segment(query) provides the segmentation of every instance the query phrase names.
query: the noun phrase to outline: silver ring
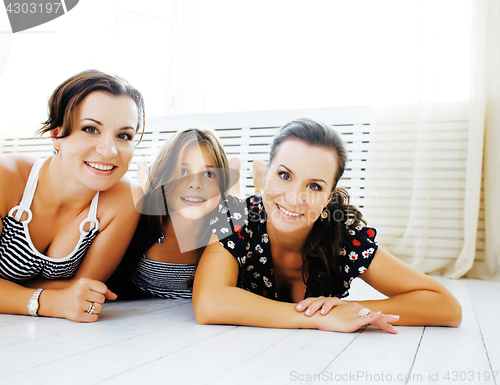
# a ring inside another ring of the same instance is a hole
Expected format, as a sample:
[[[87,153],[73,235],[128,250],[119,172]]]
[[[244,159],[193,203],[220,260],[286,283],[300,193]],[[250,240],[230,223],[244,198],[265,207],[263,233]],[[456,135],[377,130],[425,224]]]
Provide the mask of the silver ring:
[[[364,317],[370,315],[371,313],[371,311],[367,308],[361,308],[363,309],[359,310],[358,314],[360,317]]]
[[[86,312],[89,314],[93,314],[93,313],[95,310],[95,303],[93,302],[91,302],[89,308]]]

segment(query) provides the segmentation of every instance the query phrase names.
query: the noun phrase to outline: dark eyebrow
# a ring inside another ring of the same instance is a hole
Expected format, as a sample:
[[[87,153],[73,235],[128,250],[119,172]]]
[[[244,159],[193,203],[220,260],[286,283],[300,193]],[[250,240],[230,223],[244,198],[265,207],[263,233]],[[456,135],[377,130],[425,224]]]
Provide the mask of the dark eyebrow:
[[[279,164],[278,167],[282,167],[288,171],[289,173],[293,175],[294,174],[292,170],[289,169],[289,168],[282,164]],[[311,181],[317,182],[321,182],[325,184],[326,185],[327,185],[326,181],[325,181],[322,179],[311,179]]]
[[[102,126],[103,124],[97,120],[90,118],[85,118],[81,119],[82,121],[87,120],[89,120],[95,122],[97,124]]]
[[[99,121],[92,118],[84,118],[80,121],[89,120],[94,122],[98,125],[102,126],[103,124]],[[129,129],[135,131],[135,129],[134,128],[130,126],[126,126],[119,129],[120,130],[127,130]]]

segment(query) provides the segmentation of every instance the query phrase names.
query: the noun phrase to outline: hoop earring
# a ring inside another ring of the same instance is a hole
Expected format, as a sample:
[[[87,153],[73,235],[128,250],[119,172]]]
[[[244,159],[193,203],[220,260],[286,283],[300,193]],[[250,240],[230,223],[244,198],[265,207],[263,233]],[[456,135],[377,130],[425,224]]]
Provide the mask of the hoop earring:
[[[54,156],[55,155],[56,155],[60,152],[59,147],[55,146],[54,147],[52,152]]]
[[[324,208],[321,214],[321,216],[323,219],[327,219],[328,217],[328,213],[326,209],[327,208]]]

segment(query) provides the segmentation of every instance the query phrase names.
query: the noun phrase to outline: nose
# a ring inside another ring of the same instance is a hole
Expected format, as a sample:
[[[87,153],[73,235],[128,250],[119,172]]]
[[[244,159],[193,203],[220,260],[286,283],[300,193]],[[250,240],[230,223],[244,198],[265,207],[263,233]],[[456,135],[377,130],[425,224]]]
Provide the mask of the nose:
[[[202,186],[200,182],[200,175],[199,173],[195,173],[189,178],[188,183],[188,188],[190,189],[194,189],[199,190],[203,187]]]
[[[96,146],[96,152],[102,156],[106,159],[110,159],[115,156],[116,156],[118,152],[114,138],[114,137],[107,136],[103,134],[99,142]]]
[[[285,196],[286,198],[286,202],[291,206],[299,206],[299,205],[304,203],[305,201],[305,193],[298,184],[297,184],[293,186],[286,192]]]

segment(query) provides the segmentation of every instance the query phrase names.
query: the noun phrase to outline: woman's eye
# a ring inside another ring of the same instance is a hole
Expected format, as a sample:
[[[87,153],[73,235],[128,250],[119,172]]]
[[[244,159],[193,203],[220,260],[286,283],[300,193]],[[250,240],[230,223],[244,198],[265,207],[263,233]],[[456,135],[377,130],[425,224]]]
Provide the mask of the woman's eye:
[[[291,179],[291,178],[288,172],[279,172],[279,176],[284,180],[288,180],[287,181]]]
[[[181,171],[181,175],[187,175],[189,173],[187,169],[186,168],[182,168]]]
[[[216,176],[216,174],[212,171],[206,171],[204,175],[205,176],[209,178],[215,178]]]
[[[96,127],[90,126],[86,126],[82,128],[82,131],[86,132],[90,134],[95,134],[99,132]]]
[[[318,184],[314,183],[310,183],[308,186],[311,190],[316,191],[321,191],[322,189]]]
[[[128,141],[129,141],[133,140],[133,136],[127,133],[124,132],[117,134],[117,138],[122,139]]]

